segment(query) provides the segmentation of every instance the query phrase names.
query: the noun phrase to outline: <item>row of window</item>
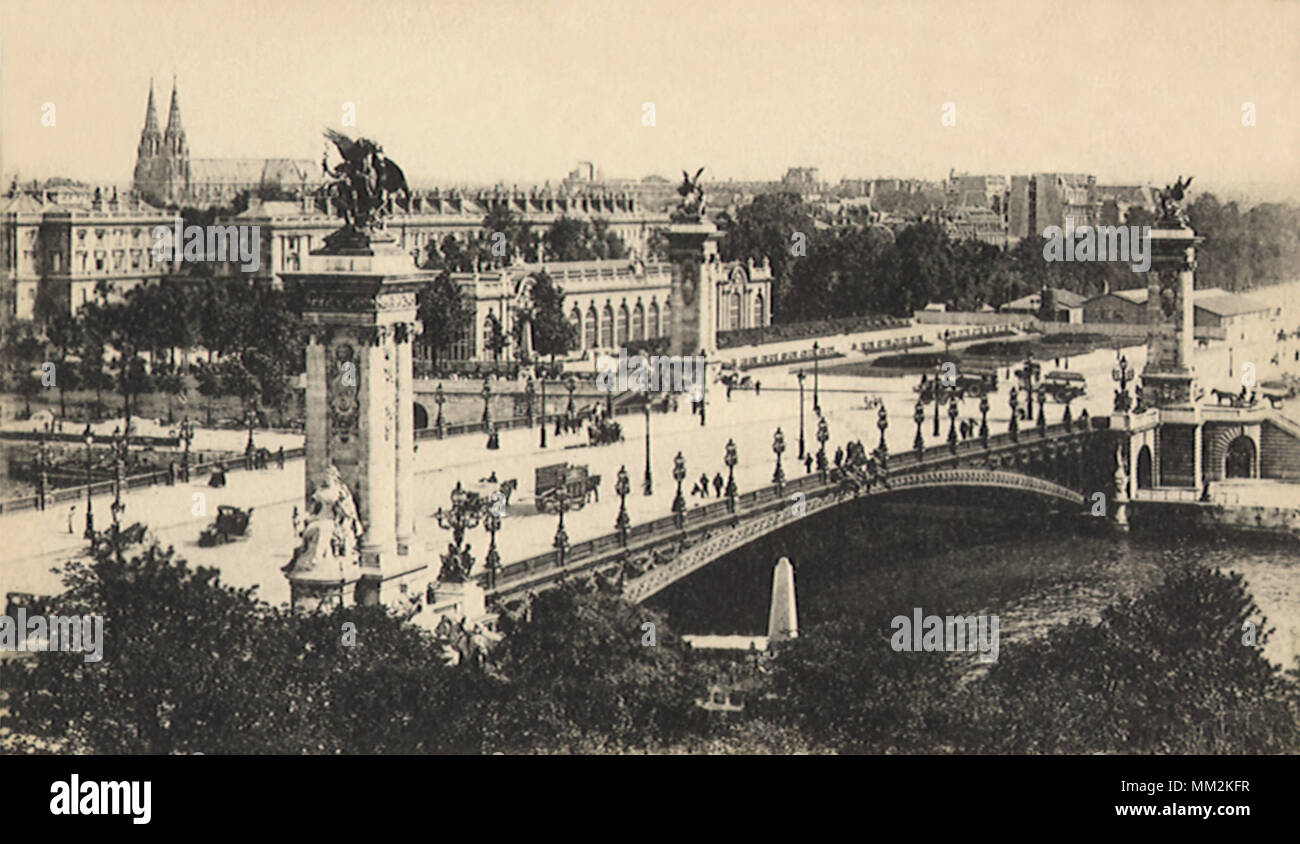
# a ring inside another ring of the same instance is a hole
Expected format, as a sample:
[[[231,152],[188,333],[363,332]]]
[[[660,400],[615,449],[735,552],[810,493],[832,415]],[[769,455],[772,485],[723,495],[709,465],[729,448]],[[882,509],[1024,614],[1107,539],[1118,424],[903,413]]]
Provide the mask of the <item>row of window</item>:
[[[666,302],[661,311],[659,303],[651,301],[648,313],[639,301],[630,313],[625,303],[616,311],[607,303],[598,316],[595,306],[589,306],[585,316],[576,304],[570,314],[570,321],[582,343],[582,348],[610,348],[667,334],[671,321],[671,308]]]

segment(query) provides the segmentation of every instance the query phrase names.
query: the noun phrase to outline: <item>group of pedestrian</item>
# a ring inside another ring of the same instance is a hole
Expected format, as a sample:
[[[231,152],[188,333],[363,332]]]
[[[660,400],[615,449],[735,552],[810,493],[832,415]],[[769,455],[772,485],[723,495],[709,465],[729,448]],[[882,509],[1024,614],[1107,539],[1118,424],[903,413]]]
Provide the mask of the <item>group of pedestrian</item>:
[[[702,473],[699,480],[695,483],[691,491],[691,495],[707,498],[710,484],[710,480],[707,473]],[[726,483],[719,471],[712,480],[712,485],[715,492],[715,497],[721,497],[723,493]]]

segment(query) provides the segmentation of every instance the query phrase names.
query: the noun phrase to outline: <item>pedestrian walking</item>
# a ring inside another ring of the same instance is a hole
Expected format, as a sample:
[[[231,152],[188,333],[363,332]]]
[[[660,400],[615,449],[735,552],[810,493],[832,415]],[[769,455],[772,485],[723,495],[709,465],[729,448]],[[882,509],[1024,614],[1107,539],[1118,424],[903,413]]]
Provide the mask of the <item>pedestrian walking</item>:
[[[811,454],[807,454],[804,461],[806,468],[806,472],[811,475],[812,472],[813,458]]]
[[[74,503],[69,510],[67,516],[67,530],[70,535],[74,533],[74,521],[77,508]]]
[[[292,522],[294,534],[295,536],[300,537],[302,532],[301,515],[298,507],[294,505],[292,512]]]
[[[713,480],[713,485],[716,492],[716,497],[721,497],[725,482],[719,471],[715,476]]]
[[[756,380],[755,383],[755,393],[757,397],[761,390],[761,382]]]
[[[842,468],[844,455],[844,451],[841,447],[837,447],[834,457],[834,461],[836,468]]]
[[[285,467],[285,451],[283,445],[280,445],[277,453],[278,466],[282,471]]]

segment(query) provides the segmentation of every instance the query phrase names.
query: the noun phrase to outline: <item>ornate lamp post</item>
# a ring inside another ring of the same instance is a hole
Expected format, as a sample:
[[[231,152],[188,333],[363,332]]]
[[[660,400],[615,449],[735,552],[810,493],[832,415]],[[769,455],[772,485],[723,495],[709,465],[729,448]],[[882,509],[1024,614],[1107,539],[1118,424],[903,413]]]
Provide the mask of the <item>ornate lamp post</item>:
[[[443,437],[445,424],[443,412],[443,406],[446,400],[446,397],[441,382],[435,388],[434,399],[438,409],[435,424],[439,437]]]
[[[773,481],[778,487],[779,492],[782,490],[785,478],[782,465],[782,455],[786,447],[782,430],[778,427],[775,433],[772,445],[772,449],[776,456],[776,465],[773,477]]]
[[[815,340],[813,344],[814,360],[814,386],[813,407],[814,411],[820,414],[819,395],[819,379],[818,375],[819,357],[819,343]]]
[[[1037,426],[1041,435],[1045,435],[1046,428],[1047,424],[1045,414],[1045,399],[1046,391],[1041,385],[1038,389],[1039,411],[1037,419]]]
[[[124,478],[123,465],[123,438],[119,428],[115,428],[111,440],[111,445],[114,468],[114,502],[111,509],[115,521],[121,500],[121,490]]]
[[[914,440],[914,447],[917,452],[918,461],[923,457],[924,449],[924,444],[922,430],[925,415],[924,408],[922,401],[918,398],[914,408],[913,418],[916,425],[916,432]]]
[[[545,380],[543,377],[540,381],[541,406],[540,419],[540,448],[547,448],[546,435],[546,425],[545,412],[546,408],[545,395]]]
[[[469,576],[474,562],[467,549],[462,551],[465,532],[478,526],[484,515],[483,508],[471,503],[467,494],[458,482],[451,494],[451,510],[439,508],[434,515],[441,529],[452,531],[453,542],[452,553],[443,557],[443,564],[438,580],[450,582],[464,582]]]
[[[189,483],[190,479],[190,454],[191,444],[194,437],[194,424],[185,416],[183,418],[179,428],[179,434],[184,446],[182,458],[182,475],[184,482]]]
[[[651,443],[650,420],[650,407],[648,401],[643,407],[643,411],[645,419],[645,460],[643,484],[643,492],[645,496],[650,496],[653,490],[651,470],[650,445]]]
[[[568,508],[568,497],[566,487],[560,486],[557,498],[559,520],[557,530],[553,542],[553,547],[557,550],[559,567],[565,566],[565,556],[569,548],[569,539],[564,524],[564,515]]]
[[[246,416],[246,420],[248,431],[248,436],[245,449],[248,462],[246,468],[252,469],[252,458],[255,450],[254,437],[254,428],[257,418],[254,409],[248,409]]]
[[[820,448],[817,457],[818,469],[825,481],[828,465],[825,452],[825,444],[829,437],[828,426],[824,417],[819,417],[816,437],[820,444]]]
[[[958,414],[956,395],[951,395],[949,399],[947,412],[950,420],[950,427],[947,439],[950,451],[955,454],[958,441],[956,429],[956,422]]]
[[[526,421],[529,428],[534,422],[534,401],[536,397],[536,391],[533,380],[531,379],[527,381],[525,388],[526,412]]]
[[[682,483],[686,476],[686,465],[683,454],[679,451],[675,457],[672,475],[677,484],[675,496],[672,505],[672,511],[679,529],[683,527],[686,504],[682,492]]]
[[[41,512],[46,509],[46,500],[48,484],[48,472],[50,461],[50,450],[43,433],[39,439],[36,456],[38,472],[38,505]]]
[[[886,455],[888,450],[885,440],[885,432],[888,427],[888,422],[887,411],[883,403],[878,407],[877,420],[877,425],[880,435],[878,450],[882,456]]]
[[[979,433],[985,447],[988,448],[988,440],[989,432],[987,422],[987,415],[989,408],[989,403],[987,394],[983,394],[980,399],[979,408],[981,415],[981,423]]]
[[[1018,421],[1017,417],[1018,411],[1018,391],[1016,387],[1012,385],[1009,392],[1009,404],[1011,415],[1009,425],[1009,433],[1013,442],[1018,442]]]
[[[1027,419],[1033,416],[1033,374],[1034,364],[1031,353],[1027,355],[1022,372],[1022,378],[1026,395],[1026,417]]]
[[[82,436],[86,447],[86,513],[84,538],[93,542],[95,538],[91,489],[92,483],[92,447],[95,438],[88,423]]]
[[[482,389],[482,393],[484,401],[484,409],[482,417],[483,432],[490,433],[490,426],[491,418],[489,405],[491,394],[491,389],[489,376],[485,375]]]
[[[573,396],[576,389],[576,382],[572,374],[570,373],[565,376],[565,382],[564,386],[568,393],[567,413],[571,418],[575,411],[574,400]]]
[[[704,369],[704,377],[701,391],[700,408],[700,426],[705,426],[706,420],[707,394],[708,383],[707,370],[707,362],[705,362]],[[701,357],[704,357],[702,349],[701,351]]]
[[[1128,384],[1135,377],[1135,373],[1130,367],[1125,356],[1121,355],[1116,366],[1112,370],[1112,379],[1119,384],[1119,390],[1115,393],[1114,406],[1114,412],[1119,413],[1128,412],[1131,406],[1131,401],[1128,391]]]
[[[943,390],[942,373],[942,367],[937,367],[936,372],[935,379],[933,383],[935,400],[932,436],[937,440],[941,434],[940,427],[940,407]]]
[[[799,406],[800,411],[799,415],[800,423],[799,446],[798,459],[802,461],[805,457],[804,415],[804,388],[805,374],[801,369],[797,374],[800,401]]]
[[[630,491],[630,481],[625,466],[621,466],[618,472],[614,491],[620,496],[620,510],[616,522],[616,528],[619,533],[621,543],[625,548],[627,544],[627,534],[630,524],[630,520],[626,508],[626,497]]]
[[[733,439],[729,439],[725,449],[724,462],[729,471],[726,491],[729,501],[729,507],[731,512],[735,513],[735,498],[737,493],[737,489],[734,479],[734,468],[738,461],[737,449]]]
[[[489,547],[485,558],[485,562],[488,573],[488,580],[489,588],[496,587],[497,573],[500,566],[500,556],[495,544],[495,534],[500,530],[502,523],[501,517],[489,507],[484,514],[483,521],[485,529],[489,532],[490,538]]]

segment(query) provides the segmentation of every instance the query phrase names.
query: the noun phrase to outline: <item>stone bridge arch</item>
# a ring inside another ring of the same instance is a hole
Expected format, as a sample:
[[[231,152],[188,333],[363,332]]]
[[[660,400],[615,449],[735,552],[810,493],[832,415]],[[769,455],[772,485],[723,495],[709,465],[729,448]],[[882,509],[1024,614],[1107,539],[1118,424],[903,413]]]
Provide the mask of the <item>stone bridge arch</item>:
[[[1086,499],[1081,493],[1052,481],[1019,473],[985,468],[953,468],[935,470],[892,478],[889,487],[862,494],[845,493],[835,488],[825,489],[814,497],[810,495],[798,510],[790,504],[788,490],[780,506],[743,518],[737,523],[720,525],[680,550],[671,560],[626,583],[623,592],[625,598],[634,603],[640,602],[718,559],[775,531],[815,514],[855,501],[921,489],[962,487],[1004,489],[1044,497],[1067,507],[1082,508]]]

